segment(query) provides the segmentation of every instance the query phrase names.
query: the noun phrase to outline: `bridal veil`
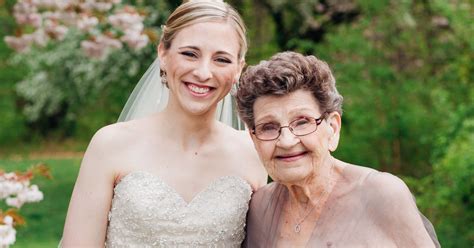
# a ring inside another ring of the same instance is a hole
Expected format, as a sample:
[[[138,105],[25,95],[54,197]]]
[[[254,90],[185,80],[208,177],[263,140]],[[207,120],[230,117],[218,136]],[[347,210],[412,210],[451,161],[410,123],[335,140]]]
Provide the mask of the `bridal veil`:
[[[162,83],[160,73],[159,59],[157,58],[147,70],[135,87],[132,93],[126,103],[118,119],[118,122],[123,122],[144,117],[145,116],[158,112],[164,109],[168,103],[169,89]],[[243,130],[244,126],[242,122],[235,111],[236,105],[231,94],[229,92],[218,104],[216,114],[216,119],[238,130]]]

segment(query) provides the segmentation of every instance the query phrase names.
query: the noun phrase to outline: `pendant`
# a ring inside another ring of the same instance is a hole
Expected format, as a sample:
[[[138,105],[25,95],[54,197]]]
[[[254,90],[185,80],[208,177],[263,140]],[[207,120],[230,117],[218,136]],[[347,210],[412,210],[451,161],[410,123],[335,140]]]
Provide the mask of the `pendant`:
[[[294,232],[296,233],[300,233],[301,229],[301,228],[300,224],[296,224],[294,228]]]

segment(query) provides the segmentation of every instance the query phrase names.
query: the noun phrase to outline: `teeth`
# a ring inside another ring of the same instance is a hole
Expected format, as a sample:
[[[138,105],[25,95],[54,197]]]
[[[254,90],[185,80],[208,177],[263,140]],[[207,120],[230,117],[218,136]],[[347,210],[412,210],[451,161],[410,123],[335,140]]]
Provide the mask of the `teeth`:
[[[188,87],[194,92],[202,94],[205,93],[209,92],[210,88],[206,88],[208,87],[204,88],[198,87],[194,85],[189,85]]]

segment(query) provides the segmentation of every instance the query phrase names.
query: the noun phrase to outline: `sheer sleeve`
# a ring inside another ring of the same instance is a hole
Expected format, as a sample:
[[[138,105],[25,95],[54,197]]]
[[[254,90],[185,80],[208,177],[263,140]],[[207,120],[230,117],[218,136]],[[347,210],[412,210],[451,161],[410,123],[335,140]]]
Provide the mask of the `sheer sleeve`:
[[[408,188],[402,180],[388,173],[375,172],[368,178],[369,194],[371,195],[366,210],[373,214],[374,220],[387,236],[395,242],[398,247],[439,247],[435,231],[429,220],[420,213],[415,203],[414,198]]]
[[[247,218],[247,235],[245,241],[244,239],[243,247],[247,247],[251,248],[256,247],[273,247],[275,239],[274,235],[278,233],[278,229],[282,208],[281,203],[287,196],[284,186],[282,186],[277,183],[273,182],[261,188],[256,192],[254,194],[250,202],[250,207]]]

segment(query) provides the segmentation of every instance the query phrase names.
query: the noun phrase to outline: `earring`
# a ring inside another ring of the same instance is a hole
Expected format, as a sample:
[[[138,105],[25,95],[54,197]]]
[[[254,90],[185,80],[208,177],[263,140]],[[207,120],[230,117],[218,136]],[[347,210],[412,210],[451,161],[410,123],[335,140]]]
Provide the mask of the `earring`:
[[[168,85],[168,83],[166,71],[161,70],[161,81],[165,86],[169,88]]]
[[[237,94],[237,86],[238,82],[234,82],[232,85],[230,92],[231,95],[234,96]]]

